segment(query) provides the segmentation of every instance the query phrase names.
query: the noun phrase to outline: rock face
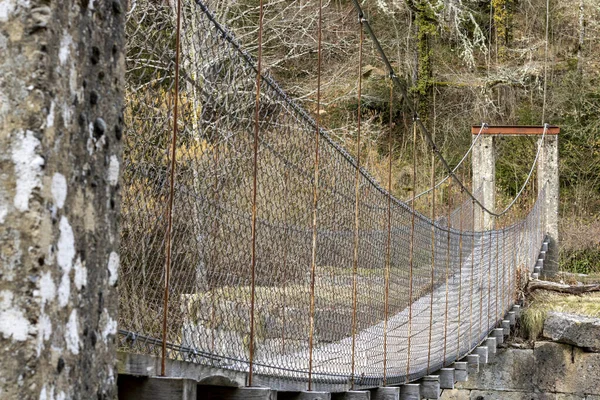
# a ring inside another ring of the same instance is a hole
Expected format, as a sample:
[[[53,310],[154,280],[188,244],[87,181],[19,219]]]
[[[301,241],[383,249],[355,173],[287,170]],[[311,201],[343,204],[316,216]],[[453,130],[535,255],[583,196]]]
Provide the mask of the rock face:
[[[457,383],[454,390],[444,390],[441,399],[450,400],[490,400],[494,399],[513,400],[548,400],[552,399],[573,400],[579,399],[592,400],[600,399],[600,353],[586,352],[580,348],[565,344],[550,342],[536,342],[534,349],[514,349],[510,348],[498,350],[495,362],[484,366],[478,374],[470,374],[467,382]]]
[[[547,338],[562,343],[570,344],[594,352],[600,352],[600,319],[565,313],[555,312],[549,312],[544,324],[543,335]]]
[[[117,330],[117,302],[116,287],[119,262],[118,224],[120,197],[119,181],[123,124],[124,27],[127,5],[125,0],[0,0],[0,399],[111,399],[116,397],[115,345]]]

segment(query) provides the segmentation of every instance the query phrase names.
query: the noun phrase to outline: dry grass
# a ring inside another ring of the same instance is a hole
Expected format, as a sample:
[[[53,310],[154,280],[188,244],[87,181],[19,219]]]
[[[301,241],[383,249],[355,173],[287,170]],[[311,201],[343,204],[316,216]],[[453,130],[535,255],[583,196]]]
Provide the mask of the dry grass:
[[[521,320],[521,326],[526,337],[531,340],[535,340],[542,332],[545,319],[548,312],[553,311],[583,315],[593,317],[600,317],[600,293],[591,293],[579,296],[562,294],[543,291],[537,291],[529,300],[529,305],[524,311]]]

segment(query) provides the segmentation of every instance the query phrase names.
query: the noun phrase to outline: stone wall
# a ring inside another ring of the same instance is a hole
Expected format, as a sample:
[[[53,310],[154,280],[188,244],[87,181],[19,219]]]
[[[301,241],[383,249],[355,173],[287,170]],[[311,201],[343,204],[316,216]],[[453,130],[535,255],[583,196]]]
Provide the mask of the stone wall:
[[[124,24],[128,2],[121,0],[0,0],[0,399],[111,399],[116,397],[115,343],[117,328],[118,224],[120,197],[119,181],[123,124]]]
[[[447,400],[574,400],[578,399],[591,400],[600,400],[600,353],[585,352],[581,348],[565,344],[541,341],[535,343],[532,349],[507,348],[498,350],[494,363],[481,366],[479,374],[471,374],[467,382],[457,384],[456,390],[445,390],[441,398]]]

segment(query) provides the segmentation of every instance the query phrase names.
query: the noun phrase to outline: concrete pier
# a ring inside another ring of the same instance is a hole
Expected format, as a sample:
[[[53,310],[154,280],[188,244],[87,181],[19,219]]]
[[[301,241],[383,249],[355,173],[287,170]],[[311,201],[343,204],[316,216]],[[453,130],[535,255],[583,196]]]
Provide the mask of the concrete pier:
[[[421,399],[420,388],[420,384],[409,383],[409,384],[402,385],[400,388],[400,400],[419,400]]]
[[[400,387],[380,387],[371,391],[371,400],[400,400]]]

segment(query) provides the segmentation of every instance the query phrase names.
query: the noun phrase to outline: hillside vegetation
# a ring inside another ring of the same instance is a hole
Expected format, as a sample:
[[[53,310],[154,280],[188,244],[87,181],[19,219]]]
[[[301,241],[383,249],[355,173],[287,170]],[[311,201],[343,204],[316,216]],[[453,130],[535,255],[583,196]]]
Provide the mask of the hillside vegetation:
[[[366,0],[362,5],[398,75],[406,82],[422,120],[436,136],[436,141],[452,165],[458,162],[471,143],[470,125],[484,122],[491,124],[552,124],[561,126],[560,153],[562,268],[585,273],[599,271],[600,195],[600,61],[596,55],[600,50],[600,4],[597,0],[529,1],[500,0],[482,1],[454,0]],[[286,91],[313,113],[319,113],[322,123],[336,140],[355,153],[359,34],[359,24],[351,0],[323,1],[323,50],[322,97],[320,109],[316,110],[317,68],[317,34],[318,2],[269,0],[265,4],[264,63]],[[362,103],[363,137],[361,141],[361,156],[370,173],[385,183],[388,155],[387,138],[390,108],[387,73],[370,39],[365,35],[364,44]],[[512,138],[499,141],[497,163],[498,207],[511,200],[524,181],[535,155],[536,144],[533,138]],[[400,199],[411,196],[412,158],[412,117],[401,104],[396,91],[391,111],[393,128],[393,191]],[[257,50],[258,0],[214,0],[210,5],[217,15],[253,54]],[[430,156],[422,139],[417,142],[418,193],[430,183]],[[460,172],[468,182],[470,165]],[[438,162],[437,171],[438,179],[444,175]],[[530,201],[536,187],[527,189]],[[529,203],[521,202],[520,209],[526,209]],[[426,200],[417,206],[427,209]]]

